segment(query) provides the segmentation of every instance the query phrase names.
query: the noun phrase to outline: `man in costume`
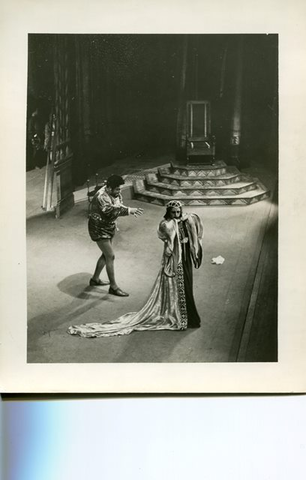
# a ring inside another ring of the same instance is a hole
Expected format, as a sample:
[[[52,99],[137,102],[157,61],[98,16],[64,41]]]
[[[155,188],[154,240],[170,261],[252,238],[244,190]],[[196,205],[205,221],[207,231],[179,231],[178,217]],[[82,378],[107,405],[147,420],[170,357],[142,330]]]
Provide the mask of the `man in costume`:
[[[193,293],[192,266],[199,268],[202,262],[203,254],[202,245],[203,225],[199,216],[194,213],[186,214],[182,213],[182,204],[175,200],[168,203],[166,213],[158,228],[158,237],[164,242],[164,248],[161,267],[159,271],[150,294],[140,311],[127,313],[114,320],[101,323],[90,323],[82,325],[73,325],[68,328],[68,332],[73,335],[79,335],[86,338],[97,337],[104,337],[129,334],[134,331],[181,330],[200,327],[201,321],[195,303]]]
[[[128,296],[128,294],[119,288],[115,280],[114,263],[115,256],[113,249],[112,242],[116,229],[116,221],[119,216],[133,215],[137,217],[143,214],[143,209],[127,207],[123,205],[122,198],[120,191],[121,187],[124,183],[123,177],[117,175],[113,175],[108,178],[106,185],[97,191],[92,200],[90,207],[88,226],[89,233],[92,240],[96,242],[103,255],[98,259],[94,274],[90,280],[90,286],[98,286],[110,284],[109,291],[110,294],[123,297]],[[100,281],[100,275],[105,265],[109,282]]]

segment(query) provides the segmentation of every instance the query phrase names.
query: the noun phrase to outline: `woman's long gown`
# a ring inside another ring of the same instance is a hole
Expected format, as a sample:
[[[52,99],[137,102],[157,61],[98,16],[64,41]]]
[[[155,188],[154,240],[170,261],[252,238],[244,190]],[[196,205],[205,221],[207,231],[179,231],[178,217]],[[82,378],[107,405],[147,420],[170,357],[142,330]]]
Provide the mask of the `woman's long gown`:
[[[105,337],[123,335],[127,335],[134,331],[165,330],[184,330],[188,327],[200,327],[200,319],[194,302],[193,291],[192,259],[190,249],[190,240],[186,243],[182,243],[180,261],[177,265],[175,276],[168,276],[165,272],[164,266],[165,262],[165,256],[163,256],[162,264],[148,299],[144,306],[140,311],[127,313],[114,320],[103,323],[89,323],[77,326],[73,325],[68,328],[68,333],[88,338],[93,337]],[[184,238],[188,238],[185,223],[180,221],[178,230],[180,243]]]

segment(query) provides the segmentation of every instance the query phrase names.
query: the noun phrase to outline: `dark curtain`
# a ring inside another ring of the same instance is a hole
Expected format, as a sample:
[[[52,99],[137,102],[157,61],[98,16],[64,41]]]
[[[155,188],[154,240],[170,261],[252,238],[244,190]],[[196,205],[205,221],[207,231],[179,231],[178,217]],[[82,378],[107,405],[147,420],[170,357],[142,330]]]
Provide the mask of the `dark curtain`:
[[[162,153],[169,151],[174,152],[184,137],[186,100],[210,100],[212,108],[212,133],[216,135],[217,157],[225,160],[228,154],[235,79],[236,35],[134,35],[130,34],[102,35],[82,35],[68,35],[68,56],[70,72],[72,150],[74,154],[73,171],[75,184],[82,184],[88,176],[116,160],[131,156],[138,158],[141,166],[141,157],[149,152]],[[242,165],[250,158],[277,164],[277,122],[278,110],[277,51],[277,35],[244,35],[242,103],[242,130],[241,145]],[[46,104],[45,112],[49,109],[54,97],[52,66],[53,61],[51,35],[29,35],[28,104],[28,119],[38,100]]]

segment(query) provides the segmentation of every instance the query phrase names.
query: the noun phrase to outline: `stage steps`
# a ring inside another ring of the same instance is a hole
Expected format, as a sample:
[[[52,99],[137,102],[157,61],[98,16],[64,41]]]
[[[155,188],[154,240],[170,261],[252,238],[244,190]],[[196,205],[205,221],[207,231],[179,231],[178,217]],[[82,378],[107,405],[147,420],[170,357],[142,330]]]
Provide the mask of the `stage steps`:
[[[161,205],[166,205],[170,200],[177,199],[184,205],[218,206],[219,205],[249,205],[265,199],[269,198],[270,194],[269,190],[263,185],[259,179],[241,172],[235,167],[226,165],[223,161],[219,161],[212,165],[178,165],[172,164],[158,168],[157,171],[145,173],[145,177],[134,180],[134,198],[141,201]]]

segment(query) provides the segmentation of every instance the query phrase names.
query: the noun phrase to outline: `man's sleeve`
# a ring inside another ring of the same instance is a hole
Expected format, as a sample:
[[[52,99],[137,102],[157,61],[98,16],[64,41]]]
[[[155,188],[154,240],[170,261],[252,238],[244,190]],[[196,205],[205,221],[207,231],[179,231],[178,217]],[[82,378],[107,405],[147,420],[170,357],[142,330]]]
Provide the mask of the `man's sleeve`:
[[[101,194],[98,198],[98,203],[101,213],[109,219],[109,221],[113,221],[115,220],[120,216],[125,216],[129,215],[129,208],[121,204],[121,203],[117,205],[112,204],[110,198],[106,195]]]

